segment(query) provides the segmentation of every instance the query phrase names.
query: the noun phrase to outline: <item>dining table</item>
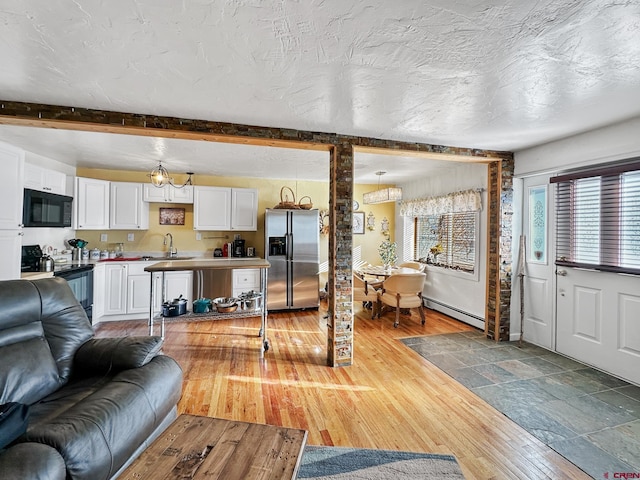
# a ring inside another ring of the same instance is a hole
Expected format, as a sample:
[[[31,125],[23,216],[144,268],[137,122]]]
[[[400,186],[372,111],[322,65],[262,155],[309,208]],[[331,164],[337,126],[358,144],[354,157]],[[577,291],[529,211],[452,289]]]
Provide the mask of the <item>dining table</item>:
[[[417,270],[413,268],[405,267],[396,267],[386,268],[382,265],[365,265],[358,268],[357,271],[359,274],[364,275],[374,276],[378,278],[387,278],[392,275],[399,274],[411,274],[422,273]]]

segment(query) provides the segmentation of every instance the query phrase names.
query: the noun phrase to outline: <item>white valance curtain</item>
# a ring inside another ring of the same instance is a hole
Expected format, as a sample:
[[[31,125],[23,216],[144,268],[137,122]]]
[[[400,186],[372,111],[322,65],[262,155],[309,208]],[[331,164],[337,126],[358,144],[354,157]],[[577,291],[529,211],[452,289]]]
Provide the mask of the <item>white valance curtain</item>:
[[[414,217],[450,213],[454,213],[478,211],[482,210],[481,190],[475,189],[451,193],[443,196],[415,199],[400,202],[400,216]]]

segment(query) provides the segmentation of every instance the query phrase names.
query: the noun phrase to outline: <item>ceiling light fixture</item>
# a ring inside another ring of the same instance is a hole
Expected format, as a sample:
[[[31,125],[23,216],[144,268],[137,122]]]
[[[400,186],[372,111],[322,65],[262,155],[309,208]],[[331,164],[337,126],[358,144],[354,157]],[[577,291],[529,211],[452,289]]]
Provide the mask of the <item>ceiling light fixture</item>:
[[[193,172],[185,172],[188,176],[186,182],[182,185],[177,185],[173,183],[173,179],[170,175],[167,169],[162,165],[161,160],[157,166],[148,175],[152,184],[156,187],[161,188],[167,185],[171,185],[177,188],[182,188],[188,185],[192,185],[192,178]]]
[[[374,204],[399,201],[402,200],[402,188],[394,187],[380,189],[380,177],[387,172],[379,171],[375,174],[378,175],[378,189],[371,192],[364,193],[363,198],[364,204]]]

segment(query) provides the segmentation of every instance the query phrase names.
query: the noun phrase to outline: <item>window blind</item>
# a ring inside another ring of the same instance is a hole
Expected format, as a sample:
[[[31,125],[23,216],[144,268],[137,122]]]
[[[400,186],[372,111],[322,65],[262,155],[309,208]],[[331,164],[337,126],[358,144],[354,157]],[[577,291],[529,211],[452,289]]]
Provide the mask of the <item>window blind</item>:
[[[624,273],[640,274],[640,161],[608,168],[599,168],[552,178],[551,182],[556,184],[556,215],[557,221],[556,238],[557,264]]]

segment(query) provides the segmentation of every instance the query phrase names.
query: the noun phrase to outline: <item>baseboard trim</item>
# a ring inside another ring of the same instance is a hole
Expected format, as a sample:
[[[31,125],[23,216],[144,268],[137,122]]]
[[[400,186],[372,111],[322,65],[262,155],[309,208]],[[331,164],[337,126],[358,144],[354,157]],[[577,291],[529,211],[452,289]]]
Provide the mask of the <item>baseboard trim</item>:
[[[438,301],[427,297],[423,297],[423,304],[430,309],[438,311],[470,325],[483,330],[485,327],[485,323],[483,318],[469,313],[457,308]]]

